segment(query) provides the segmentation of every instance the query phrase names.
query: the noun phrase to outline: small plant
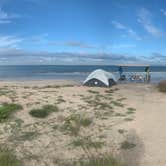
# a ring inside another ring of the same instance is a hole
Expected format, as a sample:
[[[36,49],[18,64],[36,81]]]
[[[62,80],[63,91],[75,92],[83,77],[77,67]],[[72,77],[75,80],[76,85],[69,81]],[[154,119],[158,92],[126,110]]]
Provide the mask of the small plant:
[[[95,94],[99,94],[99,92],[97,91],[92,90],[88,90],[89,93]]]
[[[66,131],[73,135],[78,135],[78,134],[80,130],[81,126],[85,127],[89,126],[92,122],[92,120],[90,118],[86,117],[83,115],[78,114],[74,114],[66,118],[64,124],[61,129],[64,131]]]
[[[104,144],[104,142],[98,141],[94,141],[89,138],[90,137],[86,137],[84,138],[79,138],[73,141],[71,144],[77,147],[80,147],[88,149],[93,148],[98,149],[102,148],[102,147]]]
[[[54,112],[58,112],[58,110],[59,110],[57,106],[50,105],[46,105],[41,108],[39,109],[34,109],[29,112],[30,115],[37,118],[43,118],[47,117],[50,113]]]
[[[136,145],[136,144],[128,142],[129,141],[125,141],[121,143],[121,148],[126,150],[127,149],[131,149],[135,147]]]
[[[159,82],[158,87],[159,91],[161,92],[165,92],[166,94],[166,80]]]
[[[133,119],[131,118],[126,118],[123,120],[128,121],[133,121]]]
[[[128,98],[123,97],[116,100],[119,101],[123,101],[127,99]]]
[[[11,151],[7,150],[0,150],[0,166],[21,166],[21,161],[18,160],[15,155],[13,155]]]
[[[119,107],[123,107],[125,106],[121,103],[117,101],[111,101],[111,103],[115,106]]]
[[[114,93],[114,90],[112,89],[108,89],[110,90],[106,90],[105,93]]]
[[[1,105],[0,108],[0,122],[4,122],[2,121],[9,119],[13,112],[18,111],[16,110],[21,110],[22,108],[22,106],[17,104],[6,104],[8,103]]]
[[[87,161],[86,160],[84,161],[80,161],[80,166],[124,166],[120,161],[116,159],[111,155],[109,155],[111,154],[100,157],[92,157],[94,156],[89,157]]]
[[[59,96],[57,100],[57,104],[58,104],[66,102],[62,97],[63,96]]]
[[[126,109],[128,109],[128,111],[136,111],[136,109],[131,107],[130,107]]]
[[[120,134],[124,134],[125,130],[124,129],[120,129],[118,131]]]
[[[123,117],[127,115],[120,113],[115,113],[115,116]]]
[[[34,132],[23,132],[21,136],[20,134],[20,136],[15,139],[17,139],[21,141],[29,140],[33,140],[36,136],[37,138],[37,135],[40,133]]]

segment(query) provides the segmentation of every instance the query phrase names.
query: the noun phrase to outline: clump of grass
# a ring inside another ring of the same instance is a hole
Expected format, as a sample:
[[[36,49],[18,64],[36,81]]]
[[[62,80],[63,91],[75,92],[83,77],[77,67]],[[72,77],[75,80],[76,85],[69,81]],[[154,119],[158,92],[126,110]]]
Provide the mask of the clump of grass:
[[[92,90],[88,90],[89,93],[95,94],[99,94],[99,92],[97,91]]]
[[[133,121],[133,119],[131,118],[126,118],[123,120],[128,121]]]
[[[129,110],[125,113],[130,114],[134,114],[136,110],[135,108],[130,107],[126,109]]]
[[[127,99],[128,98],[123,97],[116,100],[119,101],[123,101]]]
[[[110,90],[106,90],[105,93],[114,93],[114,90],[112,89],[108,89]]]
[[[115,106],[120,107],[124,107],[124,104],[121,103],[117,101],[111,101],[111,103]]]
[[[39,133],[35,132],[23,132],[22,135],[21,135],[17,138],[15,139],[22,141],[28,140],[32,140],[37,137]]]
[[[125,130],[123,129],[119,129],[118,131],[120,134],[124,134],[125,132]]]
[[[166,80],[159,82],[158,86],[157,86],[160,92],[162,92],[166,93]]]
[[[0,150],[0,166],[21,166],[21,161],[19,161],[16,157],[11,151],[7,150]]]
[[[123,117],[127,115],[120,113],[115,113],[115,116]]]
[[[59,110],[57,106],[51,105],[46,105],[41,108],[39,109],[34,109],[29,112],[30,115],[36,118],[46,118],[50,113],[54,112],[58,112]]]
[[[128,109],[128,111],[136,111],[136,109],[131,107],[130,107],[126,109]]]
[[[121,146],[121,148],[126,150],[127,149],[131,149],[135,147],[137,145],[135,144],[127,141],[123,141],[125,142],[122,142],[120,148]]]
[[[90,118],[86,117],[83,115],[78,114],[74,114],[66,118],[64,124],[61,129],[64,131],[66,131],[70,133],[72,135],[78,135],[78,134],[80,130],[81,126],[86,127],[88,127],[92,122],[92,120]]]
[[[63,96],[59,96],[57,100],[57,104],[58,104],[66,102],[62,97]]]
[[[111,154],[106,155],[101,157],[92,157],[94,156],[88,157],[90,158],[86,161],[80,161],[80,166],[124,166],[119,160],[114,158]]]
[[[73,141],[71,144],[76,147],[80,147],[88,149],[93,148],[98,149],[102,148],[102,147],[104,144],[104,142],[98,141],[94,141],[92,140],[88,137],[84,138],[79,138]]]
[[[17,104],[8,104],[6,103],[0,106],[0,122],[2,122],[10,118],[10,117],[13,113],[14,112],[18,110],[21,110],[22,108],[22,106]]]

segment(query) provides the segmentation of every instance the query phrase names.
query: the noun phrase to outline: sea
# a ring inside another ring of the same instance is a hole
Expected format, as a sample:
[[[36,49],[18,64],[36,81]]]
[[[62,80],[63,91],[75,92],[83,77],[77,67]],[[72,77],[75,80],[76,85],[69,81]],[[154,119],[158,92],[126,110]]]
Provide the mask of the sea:
[[[14,81],[18,81],[25,80],[23,81],[30,80],[57,80],[55,79],[62,80],[71,80],[79,82],[83,82],[89,74],[93,71],[97,69],[101,69],[114,73],[118,80],[119,76],[118,69],[118,66],[114,66],[110,65],[111,66],[99,65],[28,65],[24,66],[18,65],[20,66],[0,66],[0,80],[8,81],[12,80]],[[166,66],[150,66],[151,82],[153,83],[157,83],[162,80],[166,80]],[[145,75],[145,67],[141,66],[124,66],[123,69],[124,73],[129,80],[130,76],[134,74]]]

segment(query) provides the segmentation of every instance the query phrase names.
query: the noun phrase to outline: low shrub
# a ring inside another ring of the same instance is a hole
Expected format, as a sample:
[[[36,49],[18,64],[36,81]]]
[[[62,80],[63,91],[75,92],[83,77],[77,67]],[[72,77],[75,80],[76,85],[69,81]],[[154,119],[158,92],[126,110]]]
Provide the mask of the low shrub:
[[[4,122],[2,121],[9,119],[12,113],[18,110],[22,109],[22,106],[17,104],[10,104],[4,103],[6,104],[2,104],[0,107],[0,122]]]
[[[18,160],[14,154],[12,154],[12,152],[8,150],[0,150],[0,166],[21,166],[21,161]]]
[[[46,105],[41,108],[39,109],[34,109],[29,112],[30,115],[37,118],[43,118],[47,117],[50,113],[54,112],[58,112],[58,110],[59,110],[57,106],[50,105]]]

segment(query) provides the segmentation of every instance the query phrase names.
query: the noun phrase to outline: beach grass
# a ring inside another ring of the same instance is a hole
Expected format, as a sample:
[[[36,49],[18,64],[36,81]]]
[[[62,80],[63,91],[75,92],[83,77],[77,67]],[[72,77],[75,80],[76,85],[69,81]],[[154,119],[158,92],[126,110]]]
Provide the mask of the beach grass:
[[[89,93],[95,94],[99,94],[99,92],[97,91],[92,90],[88,90]]]
[[[86,161],[80,161],[80,166],[124,166],[119,160],[114,158],[111,154],[106,154],[108,155],[105,155],[101,157],[93,157],[95,156],[88,157],[90,158]]]
[[[72,145],[76,147],[80,147],[88,149],[92,148],[97,149],[103,148],[102,147],[104,144],[104,142],[98,141],[94,141],[88,137],[85,138],[78,138],[71,143]]]
[[[92,123],[92,119],[89,118],[84,116],[84,115],[77,114],[73,114],[71,115],[65,119],[65,120],[64,124],[61,129],[64,131],[68,132],[72,135],[78,135],[80,130],[81,126],[83,127],[87,127]]]
[[[120,147],[125,150],[134,148],[136,145],[136,144],[126,141],[122,142]]]
[[[124,107],[124,104],[123,104],[118,101],[111,101],[111,103],[115,106],[120,107]]]
[[[29,112],[30,115],[36,118],[46,118],[50,113],[54,112],[58,112],[59,110],[57,106],[53,105],[47,105],[43,106],[43,107],[38,109],[34,109]]]
[[[166,93],[166,80],[159,82],[158,87],[159,91],[162,92]]]
[[[2,122],[10,118],[10,117],[13,113],[14,112],[18,110],[21,110],[22,108],[22,106],[18,104],[12,104],[4,103],[6,104],[2,104],[0,107],[0,122]]]
[[[0,166],[21,166],[21,161],[19,161],[16,157],[11,151],[7,150],[0,150]]]

